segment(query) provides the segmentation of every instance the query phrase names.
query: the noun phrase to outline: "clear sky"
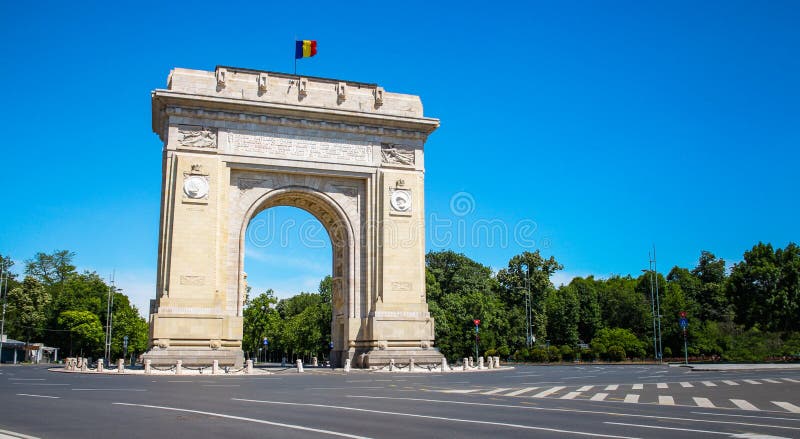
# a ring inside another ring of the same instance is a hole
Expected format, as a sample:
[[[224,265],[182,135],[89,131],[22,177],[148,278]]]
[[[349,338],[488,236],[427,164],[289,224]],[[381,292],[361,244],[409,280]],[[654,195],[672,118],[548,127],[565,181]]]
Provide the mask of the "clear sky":
[[[696,2],[381,2],[131,2],[0,2],[0,78],[4,127],[2,141],[0,251],[21,263],[38,251],[73,250],[79,267],[107,275],[116,268],[118,283],[143,311],[154,294],[162,146],[151,130],[150,90],[163,87],[172,67],[212,70],[218,64],[291,73],[294,37],[318,40],[319,55],[297,63],[301,74],[379,83],[389,91],[420,94],[427,114],[443,122],[426,144],[427,249],[452,248],[498,270],[519,251],[540,249],[566,266],[557,281],[580,275],[636,274],[648,265],[648,250],[655,243],[661,272],[674,265],[693,266],[704,248],[733,263],[758,240],[782,246],[799,238],[800,85],[800,3],[792,1],[746,2],[725,0]],[[247,247],[246,270],[255,289],[274,288],[283,296],[310,289],[330,270],[330,243],[306,224],[309,215],[284,207],[261,214],[262,224],[296,221],[286,245],[256,234]],[[471,235],[483,220],[505,225],[509,240]]]

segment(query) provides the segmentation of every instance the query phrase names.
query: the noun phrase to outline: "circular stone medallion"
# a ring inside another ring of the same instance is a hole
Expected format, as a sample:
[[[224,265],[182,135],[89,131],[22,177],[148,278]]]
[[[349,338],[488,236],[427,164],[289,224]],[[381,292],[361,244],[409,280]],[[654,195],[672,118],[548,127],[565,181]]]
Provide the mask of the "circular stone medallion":
[[[195,175],[187,177],[184,181],[183,188],[186,197],[193,199],[200,199],[206,197],[209,191],[209,185],[206,179],[201,176]]]
[[[394,190],[391,194],[390,200],[391,206],[394,210],[401,212],[408,212],[411,208],[411,195],[410,191],[404,190]]]

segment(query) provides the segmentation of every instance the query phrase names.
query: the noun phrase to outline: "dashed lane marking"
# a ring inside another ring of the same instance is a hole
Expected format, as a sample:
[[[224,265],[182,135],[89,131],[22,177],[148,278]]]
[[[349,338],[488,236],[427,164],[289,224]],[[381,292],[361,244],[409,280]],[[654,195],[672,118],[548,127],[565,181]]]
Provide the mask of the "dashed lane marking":
[[[535,398],[543,398],[555,393],[565,388],[565,386],[556,386],[546,390],[545,390],[534,395],[532,396]]]
[[[658,397],[658,401],[659,405],[676,405],[672,396],[663,395],[659,395]]]
[[[714,383],[710,381],[702,381],[701,383],[707,387],[716,387],[718,386]]]
[[[695,386],[688,382],[681,382],[679,383],[682,387],[687,388],[691,388]]]
[[[740,384],[734,381],[728,380],[723,380],[722,382],[728,385],[733,386],[737,386]]]
[[[776,384],[780,384],[782,382],[772,379],[768,379],[766,378],[761,380],[770,383]]]
[[[597,393],[590,398],[591,401],[603,401],[608,395],[608,393]]]
[[[24,396],[42,398],[55,399],[59,399],[62,397],[54,396],[42,395],[28,394],[20,393],[16,395],[19,396]]]
[[[442,393],[461,394],[467,394],[476,392],[483,389],[451,389],[449,390],[443,390]]]
[[[800,413],[800,407],[797,406],[788,402],[774,401],[772,401],[772,403],[790,412],[795,413]]]
[[[574,391],[576,392],[570,392],[561,397],[560,399],[573,399],[578,396],[581,395],[582,392]]]
[[[640,395],[636,394],[627,394],[624,400],[625,403],[638,403]]]
[[[738,399],[730,399],[731,402],[739,408],[743,410],[756,411],[760,410],[755,406],[748,402],[749,401]]]
[[[522,394],[528,392],[538,389],[540,387],[528,387],[503,395],[506,396],[517,396]]]
[[[783,378],[785,381],[795,383],[800,383],[800,380],[798,380],[790,378]]]
[[[698,397],[693,397],[693,399],[696,405],[700,407],[709,408],[714,408],[715,406],[708,398]]]
[[[749,379],[744,379],[743,381],[750,384],[763,384],[760,382],[755,380]]]

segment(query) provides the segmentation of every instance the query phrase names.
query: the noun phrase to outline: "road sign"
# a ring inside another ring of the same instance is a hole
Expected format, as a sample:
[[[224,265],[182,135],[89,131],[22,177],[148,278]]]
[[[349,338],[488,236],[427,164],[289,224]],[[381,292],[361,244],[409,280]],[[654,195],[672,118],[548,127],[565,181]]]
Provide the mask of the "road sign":
[[[265,338],[263,338],[263,345],[266,346],[269,344],[268,340],[265,336]]]
[[[124,347],[127,347],[129,339],[129,338],[127,335],[123,337],[123,343]]]
[[[332,340],[329,344],[329,348],[332,350],[334,348],[334,344]]]
[[[686,329],[688,326],[688,320],[684,317],[682,317],[679,322],[682,329]]]
[[[474,319],[473,322],[474,323],[476,327],[480,325],[481,321],[482,320],[476,319]]]
[[[686,311],[681,311],[680,310],[679,315],[681,319],[685,319],[687,316],[687,315]]]

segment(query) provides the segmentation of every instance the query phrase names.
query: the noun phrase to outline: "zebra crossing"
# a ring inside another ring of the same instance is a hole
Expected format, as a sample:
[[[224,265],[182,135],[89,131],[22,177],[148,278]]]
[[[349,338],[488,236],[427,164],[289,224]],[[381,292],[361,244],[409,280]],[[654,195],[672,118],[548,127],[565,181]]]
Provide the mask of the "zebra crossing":
[[[800,380],[789,378],[761,378],[757,380],[752,379],[688,382],[672,382],[569,386],[541,386],[516,388],[512,387],[457,389],[440,389],[435,391],[445,393],[483,395],[528,398],[547,398],[569,400],[612,401],[635,404],[643,402],[641,392],[652,390],[662,391],[672,389],[704,388],[725,387],[745,385],[800,383]],[[726,399],[717,398],[714,402],[710,398],[693,396],[679,396],[681,404],[677,404],[675,396],[658,394],[652,403],[660,405],[686,405],[704,408],[733,408],[749,411],[776,411],[800,414],[800,407],[793,402],[781,401],[758,402],[758,406],[747,400],[734,398]],[[614,396],[609,392],[622,392],[622,395]]]

